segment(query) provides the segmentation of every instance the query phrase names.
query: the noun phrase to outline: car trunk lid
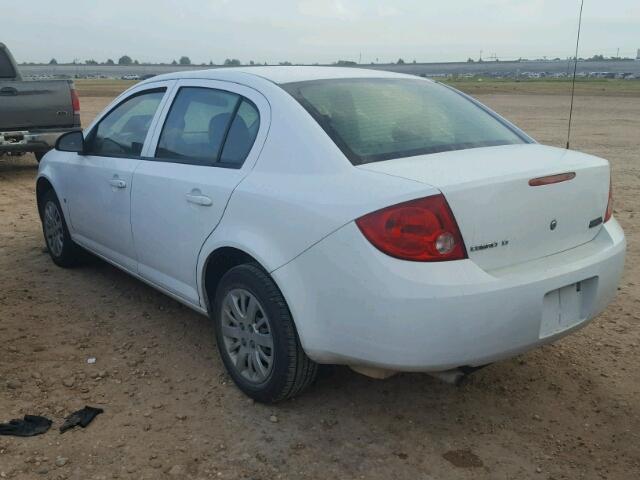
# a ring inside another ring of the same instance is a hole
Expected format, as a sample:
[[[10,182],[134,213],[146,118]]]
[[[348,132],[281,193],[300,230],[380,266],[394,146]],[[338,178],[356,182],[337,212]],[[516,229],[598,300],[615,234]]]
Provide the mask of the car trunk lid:
[[[609,166],[606,160],[576,152],[534,144],[472,149],[411,157],[361,165],[359,168],[418,181],[435,187],[443,192],[453,212],[462,234],[469,257],[483,269],[491,270],[547,256],[581,245],[593,239],[600,229],[607,205],[609,184]],[[567,173],[566,177],[546,178]]]

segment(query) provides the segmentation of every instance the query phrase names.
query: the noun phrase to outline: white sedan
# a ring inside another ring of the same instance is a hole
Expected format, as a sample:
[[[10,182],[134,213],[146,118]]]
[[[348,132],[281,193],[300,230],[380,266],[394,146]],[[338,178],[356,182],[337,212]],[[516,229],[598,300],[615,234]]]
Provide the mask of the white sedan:
[[[118,97],[85,131],[66,134],[39,165],[37,199],[47,245],[53,261],[64,268],[78,263],[80,249],[88,250],[213,320],[221,359],[240,389],[258,401],[273,402],[296,395],[313,381],[319,364],[342,364],[378,377],[397,371],[442,372],[455,375],[555,340],[583,326],[613,300],[624,265],[625,235],[612,214],[609,162],[589,155],[541,145],[499,115],[454,89],[418,77],[360,69],[317,67],[256,67],[175,73],[141,82]]]

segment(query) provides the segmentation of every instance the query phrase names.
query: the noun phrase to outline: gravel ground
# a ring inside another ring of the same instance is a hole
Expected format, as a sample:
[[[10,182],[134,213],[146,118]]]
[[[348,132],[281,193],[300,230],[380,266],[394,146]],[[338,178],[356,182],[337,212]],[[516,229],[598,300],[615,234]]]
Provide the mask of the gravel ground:
[[[30,414],[43,414],[54,420],[54,428],[45,435],[29,438],[0,437],[0,479],[195,479],[352,478],[381,479],[629,479],[640,478],[640,276],[638,210],[640,179],[638,159],[640,128],[640,97],[597,96],[577,98],[573,147],[612,160],[617,216],[628,234],[629,247],[626,270],[616,301],[588,327],[559,342],[477,372],[461,387],[448,386],[426,375],[405,374],[383,381],[370,380],[341,367],[329,371],[300,398],[277,406],[254,405],[232,385],[218,358],[209,321],[96,258],[73,271],[56,268],[46,254],[35,205],[34,184],[37,163],[30,157],[0,160],[0,339],[0,422]],[[568,99],[553,95],[490,94],[479,98],[510,118],[543,143],[563,146]],[[58,434],[63,417],[86,404],[106,409],[89,427]],[[106,104],[108,97],[83,98],[85,124]]]

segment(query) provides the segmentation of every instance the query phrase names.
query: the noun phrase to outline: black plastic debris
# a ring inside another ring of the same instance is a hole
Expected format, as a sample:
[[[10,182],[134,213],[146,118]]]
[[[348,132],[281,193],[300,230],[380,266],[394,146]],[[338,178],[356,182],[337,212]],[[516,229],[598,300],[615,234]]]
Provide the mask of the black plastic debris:
[[[60,428],[60,432],[62,433],[77,426],[81,426],[83,428],[87,427],[93,420],[96,416],[104,412],[104,409],[86,406],[84,408],[73,413],[66,418],[64,424]]]
[[[46,433],[52,425],[52,421],[45,417],[32,415],[25,415],[23,419],[14,419],[7,423],[0,424],[0,435],[24,437],[28,437]]]

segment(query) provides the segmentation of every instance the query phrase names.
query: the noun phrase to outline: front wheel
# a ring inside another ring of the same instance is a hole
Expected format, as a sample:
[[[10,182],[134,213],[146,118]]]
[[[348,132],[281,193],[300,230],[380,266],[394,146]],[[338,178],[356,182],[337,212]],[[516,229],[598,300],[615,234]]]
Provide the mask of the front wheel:
[[[256,264],[245,264],[233,268],[224,275],[217,290],[212,313],[219,352],[226,368],[236,384],[246,395],[260,402],[273,403],[293,397],[309,386],[317,375],[317,364],[308,358],[301,346],[291,314],[281,293],[269,275]]]
[[[68,268],[76,265],[79,261],[81,253],[80,247],[71,239],[61,207],[57,197],[53,190],[49,190],[44,195],[42,201],[42,226],[46,244],[50,255],[55,264],[62,267]]]

